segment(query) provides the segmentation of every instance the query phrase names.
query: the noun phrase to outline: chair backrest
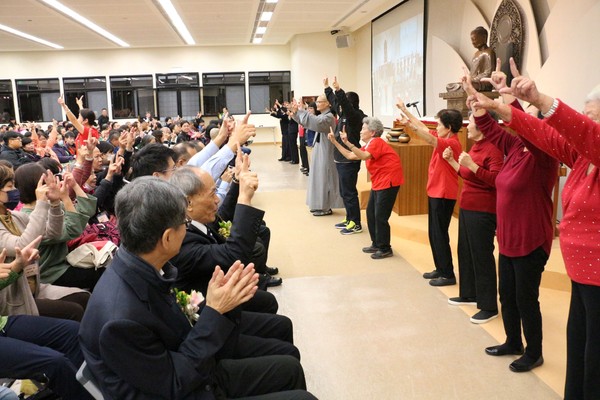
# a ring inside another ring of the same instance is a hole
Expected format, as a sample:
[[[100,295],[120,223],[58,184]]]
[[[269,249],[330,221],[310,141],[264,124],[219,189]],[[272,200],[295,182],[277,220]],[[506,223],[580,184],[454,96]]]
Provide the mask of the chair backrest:
[[[91,394],[94,399],[99,400],[105,400],[101,392],[97,386],[91,373],[85,360],[79,369],[76,374],[76,378],[79,383]]]

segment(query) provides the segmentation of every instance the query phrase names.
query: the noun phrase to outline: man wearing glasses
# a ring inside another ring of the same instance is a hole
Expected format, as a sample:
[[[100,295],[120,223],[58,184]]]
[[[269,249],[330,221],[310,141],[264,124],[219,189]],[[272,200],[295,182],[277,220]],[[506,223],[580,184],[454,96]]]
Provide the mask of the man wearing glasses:
[[[22,136],[18,133],[14,131],[9,131],[3,135],[3,139],[4,143],[0,152],[0,159],[8,161],[12,164],[15,170],[20,166],[27,163],[32,162],[22,150]]]

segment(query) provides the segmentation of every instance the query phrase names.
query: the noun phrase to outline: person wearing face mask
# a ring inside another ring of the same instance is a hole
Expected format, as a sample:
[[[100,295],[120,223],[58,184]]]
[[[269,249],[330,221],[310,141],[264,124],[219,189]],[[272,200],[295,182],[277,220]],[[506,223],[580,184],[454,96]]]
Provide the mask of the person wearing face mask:
[[[24,248],[32,243],[35,248],[43,238],[47,240],[56,240],[62,233],[64,214],[60,206],[60,189],[51,173],[44,173],[37,185],[35,192],[37,202],[31,213],[12,211],[20,201],[20,191],[14,187],[14,174],[11,168],[0,164],[0,247],[5,249],[7,260],[11,260],[17,255],[16,248]],[[89,293],[76,289],[41,283],[38,262],[33,262],[14,271],[19,275],[0,291],[0,315],[39,315],[81,321],[89,297]]]
[[[57,141],[53,145],[52,149],[58,157],[60,163],[63,164],[67,163],[73,160],[74,156],[70,154],[69,149],[65,145],[63,138],[63,136],[59,134],[57,137]]]

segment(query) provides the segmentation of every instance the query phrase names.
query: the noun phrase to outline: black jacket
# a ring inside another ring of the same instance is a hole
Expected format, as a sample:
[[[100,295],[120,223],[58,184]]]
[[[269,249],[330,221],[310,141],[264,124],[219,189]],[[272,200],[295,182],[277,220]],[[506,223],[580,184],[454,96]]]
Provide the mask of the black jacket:
[[[354,145],[360,148],[360,132],[362,129],[362,121],[366,116],[363,111],[355,107],[349,102],[343,89],[335,92],[329,87],[324,90],[328,100],[332,106],[338,113],[338,121],[335,133],[336,139],[345,149],[346,147],[341,140],[339,133],[344,127],[348,136],[348,140]],[[336,147],[334,150],[334,161],[346,163],[351,162],[360,162],[360,160],[356,161],[347,160]]]
[[[0,153],[0,159],[8,161],[12,164],[14,169],[16,169],[20,166],[29,163],[34,161],[28,157],[25,152],[20,149],[13,149],[3,144]]]

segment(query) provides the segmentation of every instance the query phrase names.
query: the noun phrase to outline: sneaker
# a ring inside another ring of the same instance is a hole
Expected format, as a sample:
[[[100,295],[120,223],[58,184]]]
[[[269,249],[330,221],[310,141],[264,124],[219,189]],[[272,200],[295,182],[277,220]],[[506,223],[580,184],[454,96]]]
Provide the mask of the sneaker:
[[[339,232],[343,235],[349,235],[362,232],[362,228],[360,224],[357,224],[352,221],[350,221],[346,226],[346,227]]]
[[[448,303],[452,305],[476,305],[476,299],[471,297],[453,297],[448,299]]]
[[[362,248],[362,252],[367,253],[375,253],[380,249],[377,247],[372,245],[367,247]]]
[[[470,319],[471,322],[475,324],[482,324],[487,322],[498,317],[498,311],[480,310],[480,311],[473,315]]]
[[[345,219],[339,223],[338,223],[333,226],[337,229],[344,229],[348,225],[348,221]]]
[[[381,259],[394,256],[393,255],[393,253],[391,249],[387,249],[389,250],[377,250],[375,253],[371,254],[371,258],[374,259]]]
[[[452,277],[453,278],[448,278],[440,276],[441,277],[431,279],[428,283],[432,286],[446,286],[455,285],[456,283],[456,278]]]

